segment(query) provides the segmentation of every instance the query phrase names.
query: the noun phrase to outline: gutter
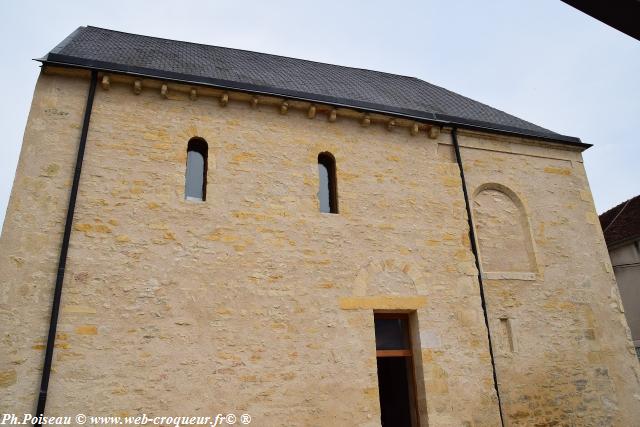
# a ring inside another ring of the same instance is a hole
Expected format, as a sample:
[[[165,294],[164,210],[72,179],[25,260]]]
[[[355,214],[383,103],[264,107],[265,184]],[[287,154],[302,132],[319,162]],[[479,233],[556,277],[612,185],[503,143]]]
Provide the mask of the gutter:
[[[552,134],[491,123],[447,115],[402,108],[392,109],[384,105],[362,101],[357,101],[324,95],[295,91],[208,77],[197,76],[174,72],[157,70],[141,67],[127,66],[110,62],[98,61],[58,54],[56,49],[42,58],[34,59],[46,65],[93,70],[107,73],[120,74],[175,82],[224,89],[252,94],[279,97],[306,102],[315,102],[327,104],[334,106],[387,115],[393,117],[413,120],[435,125],[480,131],[511,136],[530,138],[577,148],[582,152],[593,145],[584,143],[579,138],[557,134]]]
[[[58,320],[69,244],[82,167],[88,131],[95,93],[98,72],[92,69],[90,84],[86,104],[79,145],[77,153],[72,186],[70,193],[66,219],[62,243],[60,251],[58,267],[51,311],[50,321],[40,388],[36,412],[36,416],[38,420],[37,426],[41,426],[41,417],[44,413],[45,409],[53,355]]]
[[[501,426],[505,427],[502,404],[498,386],[496,367],[488,316],[486,301],[484,290],[481,268],[476,240],[474,224],[471,209],[470,201],[467,188],[462,159],[457,138],[457,130],[454,126],[451,131],[452,140],[454,146],[456,159],[459,169],[462,185],[463,194],[468,218],[469,232],[469,238],[472,251],[475,259],[475,263],[478,273],[478,279],[481,302],[487,334],[493,377],[493,381],[498,403],[500,416]]]

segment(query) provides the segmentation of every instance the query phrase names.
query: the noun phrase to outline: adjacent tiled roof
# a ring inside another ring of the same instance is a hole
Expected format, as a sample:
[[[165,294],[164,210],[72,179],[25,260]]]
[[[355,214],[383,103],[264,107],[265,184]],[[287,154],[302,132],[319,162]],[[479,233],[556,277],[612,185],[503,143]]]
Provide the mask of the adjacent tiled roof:
[[[625,241],[629,241],[640,238],[640,195],[618,205],[606,212],[600,215],[600,221],[604,234],[607,245],[609,247],[616,245]]]
[[[586,149],[589,145],[581,143],[579,139],[558,134],[481,103],[416,78],[247,51],[137,35],[88,26],[79,28],[41,60],[46,63],[64,64],[194,83],[313,101],[449,124],[470,128],[479,128],[542,138],[579,146]]]

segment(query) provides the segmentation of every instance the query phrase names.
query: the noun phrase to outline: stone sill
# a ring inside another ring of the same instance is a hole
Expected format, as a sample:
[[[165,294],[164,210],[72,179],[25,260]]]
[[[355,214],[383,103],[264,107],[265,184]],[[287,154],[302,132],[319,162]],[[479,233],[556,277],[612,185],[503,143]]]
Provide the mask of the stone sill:
[[[537,280],[537,274],[533,272],[483,272],[482,278],[488,280],[512,280],[533,281]]]

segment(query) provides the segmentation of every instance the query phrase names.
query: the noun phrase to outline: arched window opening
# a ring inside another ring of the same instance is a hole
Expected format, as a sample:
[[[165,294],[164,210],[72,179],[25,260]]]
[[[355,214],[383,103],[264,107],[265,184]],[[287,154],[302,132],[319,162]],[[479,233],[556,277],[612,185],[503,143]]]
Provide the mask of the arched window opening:
[[[319,187],[318,196],[320,208],[320,212],[338,214],[337,184],[336,171],[336,165],[334,156],[328,152],[323,152],[318,155],[319,183]]]
[[[185,183],[185,200],[204,201],[206,198],[207,157],[208,147],[206,141],[200,138],[193,138],[188,142],[187,155],[187,161]]]

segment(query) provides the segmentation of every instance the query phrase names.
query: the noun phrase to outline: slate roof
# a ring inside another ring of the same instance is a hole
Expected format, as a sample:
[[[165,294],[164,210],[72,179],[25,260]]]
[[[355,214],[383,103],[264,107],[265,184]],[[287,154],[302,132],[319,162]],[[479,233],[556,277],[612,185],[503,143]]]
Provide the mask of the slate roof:
[[[416,78],[368,70],[322,63],[242,50],[143,36],[89,26],[79,28],[39,61],[46,63],[61,64],[207,85],[325,103],[448,125],[522,135],[554,141],[586,148],[591,145],[581,143],[579,139],[558,134],[481,103]]]
[[[622,203],[600,215],[600,221],[604,235],[608,248],[624,242],[640,239],[640,195],[637,196]]]

